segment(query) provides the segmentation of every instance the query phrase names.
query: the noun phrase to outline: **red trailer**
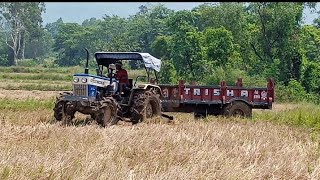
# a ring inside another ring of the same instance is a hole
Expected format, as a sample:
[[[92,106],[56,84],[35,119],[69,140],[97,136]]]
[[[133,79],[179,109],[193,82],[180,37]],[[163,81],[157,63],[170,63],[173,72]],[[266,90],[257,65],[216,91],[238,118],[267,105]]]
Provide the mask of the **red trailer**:
[[[167,85],[165,84],[159,85],[163,93],[162,106],[164,112],[194,112],[195,116],[218,115],[252,117],[252,109],[272,109],[272,104],[274,101],[274,83],[273,79],[269,79],[267,83],[267,87],[243,87],[241,78],[239,77],[235,86],[228,86],[225,81],[221,81],[220,85],[196,85],[194,82],[190,85],[185,85],[185,81],[181,80],[179,81],[179,85]]]

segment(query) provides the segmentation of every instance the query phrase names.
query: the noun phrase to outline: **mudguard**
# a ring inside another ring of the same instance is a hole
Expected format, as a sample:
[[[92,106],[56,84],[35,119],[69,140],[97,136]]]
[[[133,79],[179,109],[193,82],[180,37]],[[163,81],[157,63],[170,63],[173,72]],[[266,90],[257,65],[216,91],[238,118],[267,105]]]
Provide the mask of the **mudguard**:
[[[163,94],[160,87],[156,85],[152,84],[139,84],[138,87],[138,89],[142,89],[146,90],[152,88],[158,89],[157,90],[160,95],[160,98],[163,98]]]

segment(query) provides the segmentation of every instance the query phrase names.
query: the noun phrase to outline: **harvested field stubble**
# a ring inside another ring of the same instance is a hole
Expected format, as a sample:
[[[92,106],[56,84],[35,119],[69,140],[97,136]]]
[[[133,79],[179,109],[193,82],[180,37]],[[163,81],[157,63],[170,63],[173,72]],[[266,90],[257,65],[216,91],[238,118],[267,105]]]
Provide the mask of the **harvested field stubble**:
[[[320,172],[319,145],[318,140],[312,140],[308,132],[302,129],[280,125],[276,126],[268,122],[255,122],[237,119],[227,119],[211,117],[204,121],[197,121],[189,114],[174,114],[177,118],[175,122],[170,124],[159,121],[151,123],[142,123],[134,126],[122,124],[108,128],[102,128],[94,124],[82,126],[62,126],[58,123],[52,124],[49,117],[47,122],[30,123],[33,125],[9,123],[0,125],[0,175],[1,179],[39,179],[43,178],[54,179],[147,179],[267,179],[271,178],[280,179],[320,179]],[[25,120],[30,121],[31,116],[27,116]]]

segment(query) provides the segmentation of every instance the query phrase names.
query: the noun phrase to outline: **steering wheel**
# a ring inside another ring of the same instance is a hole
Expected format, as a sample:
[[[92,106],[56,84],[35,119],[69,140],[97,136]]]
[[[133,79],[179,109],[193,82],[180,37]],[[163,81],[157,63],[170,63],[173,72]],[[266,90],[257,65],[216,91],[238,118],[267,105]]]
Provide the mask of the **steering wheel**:
[[[108,73],[108,77],[111,78],[111,77],[114,78],[116,77],[116,73],[110,73],[112,72]]]

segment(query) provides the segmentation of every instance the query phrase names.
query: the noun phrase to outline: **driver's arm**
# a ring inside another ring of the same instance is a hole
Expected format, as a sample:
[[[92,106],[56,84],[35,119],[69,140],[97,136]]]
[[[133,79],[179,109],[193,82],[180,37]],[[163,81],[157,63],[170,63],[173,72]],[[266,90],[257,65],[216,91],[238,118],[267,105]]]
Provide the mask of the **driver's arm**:
[[[124,80],[128,80],[128,74],[126,70],[124,68],[124,74],[123,78]]]

